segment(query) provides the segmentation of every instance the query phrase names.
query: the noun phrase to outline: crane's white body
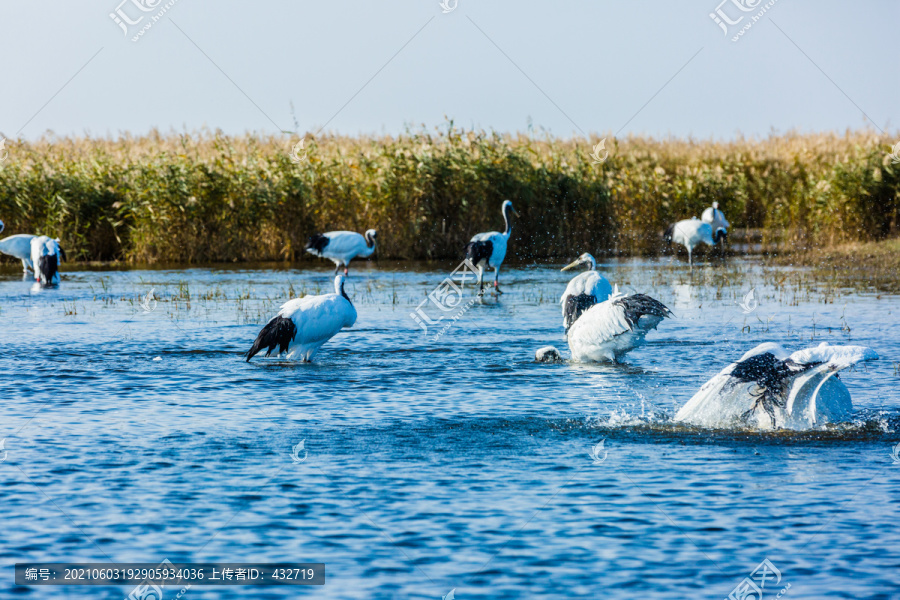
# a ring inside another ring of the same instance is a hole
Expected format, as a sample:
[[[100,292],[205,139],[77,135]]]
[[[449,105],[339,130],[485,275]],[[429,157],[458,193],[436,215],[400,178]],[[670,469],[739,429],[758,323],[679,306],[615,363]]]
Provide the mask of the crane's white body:
[[[331,231],[317,236],[327,238],[327,244],[320,250],[307,246],[307,252],[333,261],[336,266],[336,273],[343,266],[346,274],[349,269],[350,262],[356,258],[367,258],[373,254],[376,248],[377,231],[371,229],[366,231],[365,235],[350,231]]]
[[[711,428],[727,428],[749,426],[765,430],[778,429],[806,430],[830,423],[846,422],[851,418],[853,410],[850,394],[844,383],[836,377],[837,373],[857,363],[877,359],[878,355],[870,348],[859,346],[833,346],[823,342],[819,346],[805,349],[790,354],[780,345],[773,343],[762,344],[742,356],[740,360],[729,365],[707,382],[676,414],[675,421]],[[784,406],[773,406],[774,419],[755,401],[759,394],[759,385],[753,381],[742,381],[731,375],[740,362],[769,352],[781,361],[789,361],[790,374],[785,377],[785,390],[782,397]]]
[[[29,270],[34,271],[31,256],[31,240],[38,236],[27,234],[17,234],[0,240],[0,253],[15,257],[22,261],[23,271],[27,273]]]
[[[631,297],[619,293],[617,288],[608,299],[591,307],[575,321],[568,331],[567,339],[573,360],[579,362],[617,362],[627,353],[644,344],[647,333],[656,328],[663,318],[671,315],[666,308],[654,300],[641,296],[661,307],[656,314],[640,314],[638,318],[630,322],[626,315],[629,298],[636,299],[639,295]]]
[[[483,293],[483,276],[486,269],[493,268],[495,273],[494,286],[497,293],[502,293],[499,289],[499,271],[505,257],[512,230],[509,219],[508,212],[516,213],[510,200],[506,200],[500,205],[505,224],[504,232],[493,231],[474,234],[466,248],[466,255],[479,271],[479,288]],[[491,250],[485,253],[486,248]]]
[[[692,271],[692,253],[695,247],[702,243],[712,246],[714,245],[713,234],[713,230],[711,225],[693,217],[692,219],[688,219],[676,222],[671,229],[671,241],[684,246],[688,252],[689,258],[689,263]]]
[[[284,304],[278,314],[293,321],[297,327],[297,337],[290,346],[286,358],[291,359],[295,358],[305,362],[310,361],[322,345],[344,328],[354,326],[358,314],[350,302],[338,294],[328,294],[294,299]]]
[[[34,236],[30,241],[30,255],[33,273],[36,281],[43,285],[58,285],[60,281],[59,268],[59,263],[61,259],[61,253],[59,244],[59,240],[43,236]],[[50,262],[47,268],[43,267],[46,262]]]
[[[283,355],[288,359],[295,359],[304,362],[309,362],[323,345],[343,328],[352,327],[357,320],[357,311],[343,290],[344,275],[338,275],[335,280],[335,292],[321,295],[293,299],[282,305],[276,316],[271,319],[260,333],[257,339],[262,345],[253,344],[256,352],[252,350],[248,360],[257,352],[269,345],[267,356],[273,352],[275,345],[283,341],[284,351],[278,349],[277,355]],[[285,319],[291,321],[295,328],[293,336],[287,339],[273,337],[265,338],[266,330],[279,321]]]
[[[583,297],[593,298],[593,304],[606,301],[613,294],[613,288],[608,280],[596,271],[596,262],[592,255],[586,253],[562,269],[564,271],[585,264],[589,270],[579,274],[570,280],[560,300],[564,328],[568,329],[578,318],[577,314],[573,314],[569,299]]]

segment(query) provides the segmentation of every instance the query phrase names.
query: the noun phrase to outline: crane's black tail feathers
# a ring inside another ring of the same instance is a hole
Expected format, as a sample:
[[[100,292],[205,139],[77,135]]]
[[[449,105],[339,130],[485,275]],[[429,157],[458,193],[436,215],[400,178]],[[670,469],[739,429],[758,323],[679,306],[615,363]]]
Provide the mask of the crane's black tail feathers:
[[[625,318],[630,327],[634,327],[642,316],[647,315],[651,315],[663,318],[674,316],[667,307],[657,300],[649,296],[642,294],[634,294],[614,301],[615,304],[622,306],[625,312]]]
[[[488,263],[487,266],[490,267],[489,261],[493,251],[493,246],[491,240],[485,241],[473,241],[466,244],[465,249],[465,258],[470,260],[476,267],[482,260]]]
[[[330,240],[325,235],[319,234],[315,234],[310,237],[309,236],[305,249],[310,252],[317,254],[321,254],[327,246]]]
[[[742,414],[741,418],[745,420],[749,419],[757,407],[761,405],[770,417],[773,427],[777,427],[774,407],[785,408],[787,400],[785,394],[789,387],[788,382],[789,378],[813,368],[822,363],[798,364],[789,359],[783,361],[778,359],[774,354],[767,352],[749,358],[736,364],[729,375],[732,389],[738,382],[746,383],[751,382],[755,383],[759,391],[751,394],[755,397],[755,401],[749,410]]]
[[[672,224],[668,226],[663,235],[663,239],[666,244],[671,243],[673,239],[675,225]]]
[[[58,256],[54,254],[50,255],[44,255],[39,257],[38,268],[48,284],[51,283],[58,270]]]
[[[297,328],[295,324],[292,320],[279,315],[270,320],[262,329],[251,348],[247,354],[247,362],[264,348],[267,348],[266,357],[270,356],[277,346],[279,353],[286,352],[297,334]]]

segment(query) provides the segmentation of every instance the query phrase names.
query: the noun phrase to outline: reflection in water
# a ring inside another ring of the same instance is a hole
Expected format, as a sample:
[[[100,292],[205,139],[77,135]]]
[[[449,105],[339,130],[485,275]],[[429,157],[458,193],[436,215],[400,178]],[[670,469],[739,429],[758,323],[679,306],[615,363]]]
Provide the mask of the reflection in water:
[[[673,306],[680,308],[691,308],[693,303],[692,298],[692,292],[695,286],[689,283],[687,284],[678,283],[673,285],[672,288],[674,299]]]

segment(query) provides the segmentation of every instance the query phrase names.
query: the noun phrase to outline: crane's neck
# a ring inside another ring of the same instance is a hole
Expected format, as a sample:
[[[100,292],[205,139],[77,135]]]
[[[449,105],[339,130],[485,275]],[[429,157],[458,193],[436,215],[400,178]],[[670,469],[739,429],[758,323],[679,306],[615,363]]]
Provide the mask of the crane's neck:
[[[509,207],[505,205],[502,211],[505,227],[503,235],[508,238],[511,233],[511,226],[508,213]]]
[[[346,300],[352,304],[352,302],[346,293],[344,289],[344,283],[345,279],[341,276],[336,279],[335,284],[335,293],[340,295],[346,299]]]

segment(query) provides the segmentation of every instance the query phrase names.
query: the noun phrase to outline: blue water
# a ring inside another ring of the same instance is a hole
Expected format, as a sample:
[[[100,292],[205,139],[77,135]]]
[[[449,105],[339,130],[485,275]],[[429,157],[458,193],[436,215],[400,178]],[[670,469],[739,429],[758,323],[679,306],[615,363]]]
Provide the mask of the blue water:
[[[782,576],[764,589],[769,599],[785,588],[784,598],[900,598],[900,467],[890,456],[900,438],[900,378],[893,363],[900,360],[900,297],[859,286],[837,287],[804,270],[764,269],[742,261],[697,269],[692,281],[683,263],[633,260],[602,264],[600,269],[624,290],[646,292],[667,304],[678,318],[664,322],[623,365],[535,364],[534,349],[551,343],[566,352],[557,300],[570,274],[548,266],[507,267],[501,275],[505,295],[475,303],[435,341],[436,326],[426,336],[409,315],[455,264],[398,265],[385,262],[354,265],[347,289],[359,312],[358,323],[326,344],[311,365],[243,355],[265,321],[289,296],[331,289],[330,270],[322,266],[65,271],[60,288],[37,290],[10,266],[0,273],[0,400],[3,412],[2,513],[2,598],[124,598],[129,587],[16,587],[10,564],[29,561],[132,562],[324,562],[327,585],[313,588],[192,587],[184,598],[441,598],[453,590],[456,598],[724,598],[767,557]],[[692,430],[669,422],[677,409],[717,370],[762,341],[779,341],[791,350],[823,342],[871,345],[883,358],[843,376],[858,412],[852,424],[803,434]],[[738,304],[753,287],[759,307],[746,316]],[[306,460],[294,462],[291,449],[303,439]],[[604,461],[594,462],[590,450],[602,440]]]

